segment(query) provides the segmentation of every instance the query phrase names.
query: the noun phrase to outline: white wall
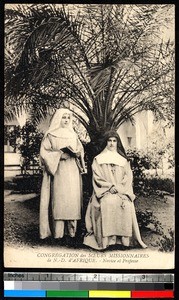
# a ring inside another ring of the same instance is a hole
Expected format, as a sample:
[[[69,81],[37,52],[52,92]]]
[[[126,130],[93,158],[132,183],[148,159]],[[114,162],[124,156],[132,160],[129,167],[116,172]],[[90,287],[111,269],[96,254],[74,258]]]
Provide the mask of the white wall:
[[[137,113],[134,117],[134,124],[133,126],[129,120],[122,124],[118,130],[118,132],[121,138],[123,144],[126,149],[128,148],[132,148],[136,147],[138,149],[142,149],[146,147],[148,142],[148,137],[152,130],[154,125],[153,121],[154,121],[153,113],[150,111],[142,111],[144,112]],[[131,144],[129,144],[130,138],[131,140]]]
[[[20,162],[20,156],[22,156],[18,153],[9,152],[5,152],[4,155],[4,177],[12,177],[21,173]]]

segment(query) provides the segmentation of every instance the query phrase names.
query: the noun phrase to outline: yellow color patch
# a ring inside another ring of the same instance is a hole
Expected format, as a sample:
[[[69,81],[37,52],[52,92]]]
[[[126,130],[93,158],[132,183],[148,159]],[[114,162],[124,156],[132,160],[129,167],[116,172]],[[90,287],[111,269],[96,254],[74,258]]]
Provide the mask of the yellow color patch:
[[[131,298],[131,291],[116,291],[98,290],[94,291],[96,290],[93,290],[89,291],[89,298],[97,298],[95,297],[103,298],[101,297],[106,298]]]

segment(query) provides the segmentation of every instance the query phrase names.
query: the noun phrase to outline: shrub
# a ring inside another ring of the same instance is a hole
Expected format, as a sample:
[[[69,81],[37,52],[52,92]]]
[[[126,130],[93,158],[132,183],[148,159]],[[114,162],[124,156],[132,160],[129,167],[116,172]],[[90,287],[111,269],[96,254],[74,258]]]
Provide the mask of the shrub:
[[[153,158],[148,154],[143,151],[138,150],[134,149],[135,150],[128,150],[127,152],[128,156],[130,159],[131,166],[133,173],[133,183],[134,193],[138,195],[143,195],[158,194],[158,191],[164,191],[170,193],[174,193],[174,183],[172,179],[170,178],[162,178],[158,176],[152,177],[151,178],[147,175],[146,170],[150,170],[154,165]]]
[[[25,126],[22,127],[21,132],[21,136],[22,142],[19,146],[19,150],[23,158],[23,165],[26,166],[35,165],[39,165],[39,158],[40,146],[43,135],[43,134],[39,132],[35,126],[29,121],[27,122],[26,122]]]
[[[25,174],[23,175],[17,175],[17,176],[13,178],[14,187],[13,188],[14,190],[19,191],[22,193],[26,194],[27,193],[40,193],[42,181],[42,174],[35,174],[31,175],[29,174]]]
[[[170,228],[168,231],[168,235],[164,234],[163,233],[162,237],[159,242],[157,242],[158,247],[159,245],[159,251],[164,252],[170,252],[174,251],[174,244],[175,246],[174,241],[175,243],[174,236],[174,231]]]
[[[148,211],[145,212],[141,211],[137,211],[136,213],[138,222],[140,227],[144,228],[148,226],[151,222],[152,212]]]
[[[21,153],[21,166],[24,171],[24,173],[27,173],[27,170],[29,167],[34,165],[39,166],[39,158],[40,146],[43,135],[43,134],[39,132],[37,128],[34,125],[34,124],[29,121],[27,121],[25,125],[21,128],[19,127],[21,126],[15,126],[13,130],[11,130],[8,134],[8,139],[10,140],[10,144],[14,147],[15,150]]]
[[[18,150],[19,141],[21,137],[21,132],[20,134],[21,129],[19,125],[16,125],[14,126],[8,130],[6,126],[4,129],[4,139],[9,141],[15,153],[16,151],[17,150]]]
[[[131,149],[127,151],[127,154],[130,160],[131,166],[133,173],[133,183],[134,193],[140,195],[145,195],[147,189],[146,180],[147,178],[144,172],[144,170],[149,169],[151,165],[150,158],[149,156],[142,151],[136,150],[137,149],[131,150]]]
[[[149,228],[149,227],[154,231],[159,234],[162,234],[163,230],[162,226],[161,225],[161,221],[160,223],[154,215],[152,211],[146,210],[145,212],[141,211],[136,211],[137,218],[139,226],[139,227],[144,228]]]
[[[169,193],[172,194],[174,193],[174,183],[172,179],[168,178],[163,178],[155,177],[153,178],[147,178],[146,181],[147,189],[150,190],[150,193],[157,193],[158,189],[160,191],[164,191]]]

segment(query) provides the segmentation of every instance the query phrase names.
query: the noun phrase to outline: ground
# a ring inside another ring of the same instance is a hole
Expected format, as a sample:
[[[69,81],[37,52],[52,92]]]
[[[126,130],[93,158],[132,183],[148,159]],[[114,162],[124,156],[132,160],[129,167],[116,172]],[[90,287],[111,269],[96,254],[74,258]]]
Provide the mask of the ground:
[[[25,246],[34,247],[43,247],[45,246],[52,247],[56,245],[57,241],[52,238],[50,238],[45,241],[41,241],[39,238],[39,195],[35,194],[21,194],[17,192],[15,193],[10,190],[5,190],[4,220],[4,236],[5,244],[16,248]],[[168,230],[174,229],[174,197],[168,195],[163,197],[156,196],[136,197],[135,204],[136,210],[139,210],[143,212],[153,212],[154,223],[159,222],[157,226],[157,233],[152,223],[145,228],[143,227],[140,229],[143,241],[147,244],[150,249],[159,249],[161,246],[159,242],[163,235],[168,234]],[[79,229],[78,234],[78,238],[74,239],[73,243],[65,244],[65,241],[61,241],[62,246],[81,248],[83,248],[82,241],[84,231],[84,230]],[[84,227],[83,223],[81,227]],[[159,233],[160,229],[162,232]]]

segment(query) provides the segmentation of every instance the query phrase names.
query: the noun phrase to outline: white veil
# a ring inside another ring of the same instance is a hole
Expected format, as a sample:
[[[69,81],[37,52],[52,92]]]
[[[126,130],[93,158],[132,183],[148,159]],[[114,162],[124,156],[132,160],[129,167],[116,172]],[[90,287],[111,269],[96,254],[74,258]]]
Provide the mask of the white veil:
[[[55,113],[50,124],[49,128],[46,132],[44,136],[44,139],[49,134],[53,135],[52,136],[60,138],[60,142],[61,148],[70,146],[71,148],[75,150],[77,146],[77,135],[72,127],[73,115],[71,111],[65,108],[59,108]],[[70,122],[68,126],[68,127],[63,128],[61,125],[62,115],[66,114],[70,115]]]

